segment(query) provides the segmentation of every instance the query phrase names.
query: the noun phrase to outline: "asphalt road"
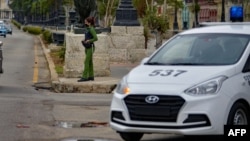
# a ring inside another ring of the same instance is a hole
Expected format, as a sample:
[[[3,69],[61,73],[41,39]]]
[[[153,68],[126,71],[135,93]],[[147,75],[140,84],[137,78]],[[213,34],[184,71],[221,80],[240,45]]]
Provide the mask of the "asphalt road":
[[[109,108],[112,97],[112,94],[99,94],[55,93],[49,91],[50,77],[46,60],[42,51],[41,45],[36,37],[23,32],[14,27],[13,28],[13,34],[7,36],[7,38],[0,37],[4,44],[3,47],[3,54],[4,58],[3,63],[4,72],[0,77],[0,140],[3,141],[122,141],[119,135],[108,126],[109,116]],[[147,134],[143,136],[142,141],[172,141],[191,140],[181,136],[166,134]]]

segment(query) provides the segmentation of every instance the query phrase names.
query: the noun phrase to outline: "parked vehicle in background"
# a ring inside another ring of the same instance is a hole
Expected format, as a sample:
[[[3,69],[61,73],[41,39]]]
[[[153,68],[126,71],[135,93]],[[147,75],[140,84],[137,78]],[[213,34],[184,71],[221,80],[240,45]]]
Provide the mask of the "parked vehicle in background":
[[[111,128],[118,132],[125,141],[138,141],[142,138],[144,134],[157,133],[170,133],[184,135],[221,135],[226,134],[224,129],[225,125],[235,126],[250,125],[250,28],[250,24],[241,23],[243,24],[234,24],[200,27],[181,32],[170,39],[165,43],[149,57],[144,59],[140,64],[129,72],[120,82],[115,89],[114,92],[110,110],[110,124]]]
[[[3,62],[3,58],[2,49],[3,43],[4,42],[0,41],[0,73],[3,73],[3,65],[2,67]]]
[[[12,33],[12,29],[11,25],[7,24],[4,24],[5,27],[7,31],[8,32],[6,33],[11,35]]]
[[[0,36],[4,36],[2,37],[6,38],[7,30],[5,26],[0,24]]]

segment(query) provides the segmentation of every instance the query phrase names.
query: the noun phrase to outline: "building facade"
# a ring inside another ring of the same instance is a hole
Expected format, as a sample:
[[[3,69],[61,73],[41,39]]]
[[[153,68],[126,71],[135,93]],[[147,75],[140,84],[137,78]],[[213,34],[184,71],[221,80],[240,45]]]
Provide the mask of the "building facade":
[[[197,23],[206,22],[219,22],[221,21],[222,9],[222,0],[197,0],[199,6],[199,10],[197,13]],[[180,0],[183,1],[184,8],[182,9],[178,9],[177,18],[179,30],[181,30],[191,28],[195,26],[195,13],[193,9],[194,3],[195,5],[195,0]],[[242,0],[224,0],[224,5],[225,21],[228,22],[230,21],[230,8],[237,5],[240,6],[245,5],[243,6],[244,12],[244,20],[242,21],[250,21],[250,2],[246,3],[246,1],[243,5]],[[174,29],[171,23],[174,23],[175,14],[174,13],[174,7],[168,5],[167,8],[167,14],[170,25],[170,29]],[[158,13],[162,14],[163,12],[163,6],[159,6],[158,9]]]
[[[0,19],[6,19],[7,20],[12,19],[13,15],[12,11],[9,7],[8,4],[8,0],[0,0]]]

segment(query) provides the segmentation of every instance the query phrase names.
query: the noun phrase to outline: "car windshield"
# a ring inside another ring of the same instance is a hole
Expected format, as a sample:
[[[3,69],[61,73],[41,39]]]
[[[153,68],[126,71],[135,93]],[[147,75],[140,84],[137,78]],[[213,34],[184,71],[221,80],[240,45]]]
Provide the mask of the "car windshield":
[[[241,57],[246,47],[249,43],[250,35],[228,34],[209,34],[198,34],[180,35],[176,37],[163,46],[147,63],[149,65],[228,65],[236,63]]]
[[[7,28],[11,28],[11,26],[6,24],[5,27]]]

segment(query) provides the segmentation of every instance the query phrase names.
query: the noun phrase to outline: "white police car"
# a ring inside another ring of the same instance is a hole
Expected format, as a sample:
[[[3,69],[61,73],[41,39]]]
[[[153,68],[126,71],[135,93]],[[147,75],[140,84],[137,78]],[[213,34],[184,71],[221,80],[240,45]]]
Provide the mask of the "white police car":
[[[241,25],[226,25],[203,27],[188,30],[178,34],[165,43],[148,58],[144,59],[141,64],[136,67],[127,74],[117,86],[114,92],[110,110],[110,124],[111,128],[118,132],[125,141],[139,141],[142,137],[144,133],[170,133],[186,135],[222,135],[224,132],[224,125],[250,125],[250,29],[250,25]]]
[[[4,73],[3,72],[3,50],[2,52],[3,41],[0,41],[0,74]]]

